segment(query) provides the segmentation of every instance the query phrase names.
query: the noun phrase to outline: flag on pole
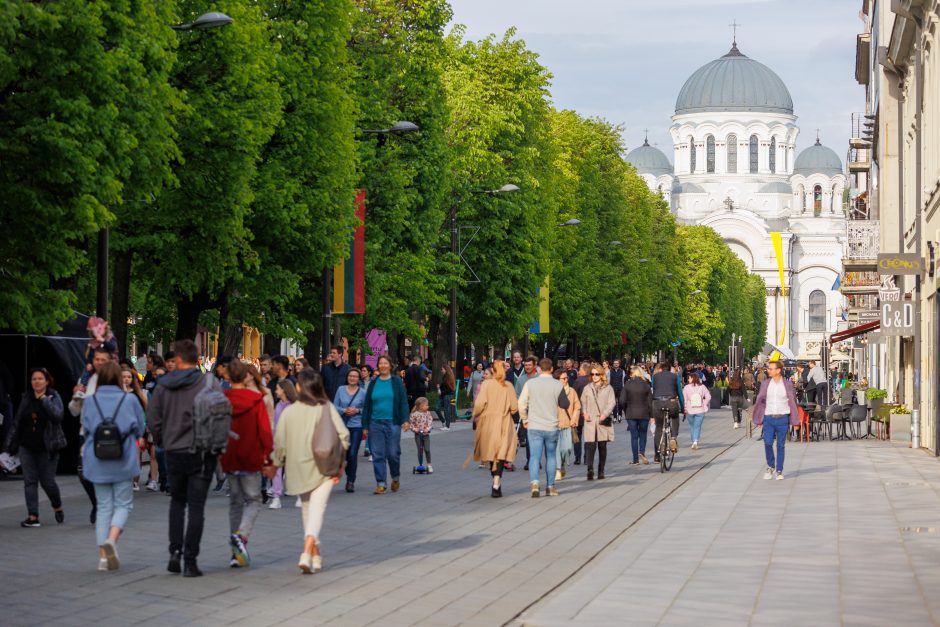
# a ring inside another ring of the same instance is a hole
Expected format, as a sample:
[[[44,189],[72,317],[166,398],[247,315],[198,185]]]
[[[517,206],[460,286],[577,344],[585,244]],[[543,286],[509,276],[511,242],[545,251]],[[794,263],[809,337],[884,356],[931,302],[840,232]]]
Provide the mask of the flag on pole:
[[[538,319],[534,322],[530,328],[530,333],[539,333],[546,334],[550,332],[549,304],[550,294],[550,277],[546,277],[542,286],[538,288],[537,293],[539,300],[539,314]]]
[[[841,285],[841,275],[837,274],[836,278],[831,288],[831,291],[836,291],[840,289]]]
[[[349,253],[333,268],[333,314],[365,314],[365,282],[364,278],[365,268],[364,231],[365,219],[365,189],[359,189],[356,196],[356,216],[359,223],[355,229],[349,243]]]
[[[786,298],[788,293],[786,289],[785,280],[785,274],[781,233],[779,232],[771,232],[770,235],[776,258],[778,269],[781,292],[784,296],[784,300],[783,317],[778,344],[781,346],[785,345],[786,336],[787,312]],[[770,359],[780,359],[782,353],[778,350],[775,350]]]

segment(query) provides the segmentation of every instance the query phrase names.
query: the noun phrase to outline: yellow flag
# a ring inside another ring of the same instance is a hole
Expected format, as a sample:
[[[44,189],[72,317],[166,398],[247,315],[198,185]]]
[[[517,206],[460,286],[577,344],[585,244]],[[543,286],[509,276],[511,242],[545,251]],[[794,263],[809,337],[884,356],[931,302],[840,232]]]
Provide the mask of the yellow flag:
[[[778,346],[783,346],[786,338],[787,311],[786,300],[788,296],[785,284],[785,275],[781,233],[779,232],[771,232],[770,234],[776,258],[778,269],[781,289],[784,296],[784,302],[783,321],[778,342]],[[771,356],[771,360],[780,359],[781,355],[777,350]]]

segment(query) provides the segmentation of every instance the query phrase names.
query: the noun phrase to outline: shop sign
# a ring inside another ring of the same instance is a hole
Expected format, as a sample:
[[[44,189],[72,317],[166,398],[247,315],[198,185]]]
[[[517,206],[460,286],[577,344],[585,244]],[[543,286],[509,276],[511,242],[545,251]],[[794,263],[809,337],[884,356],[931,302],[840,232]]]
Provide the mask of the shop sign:
[[[883,302],[881,308],[881,322],[880,333],[884,336],[915,336],[915,303],[911,301],[903,301],[901,302]]]
[[[858,323],[863,324],[868,323],[880,320],[880,311],[876,310],[862,310],[857,313],[858,317]]]
[[[881,274],[904,275],[917,275],[921,274],[924,268],[924,264],[919,255],[910,253],[900,253],[896,254],[886,253],[878,254],[878,269]]]
[[[897,287],[893,275],[881,275],[881,284],[879,288],[879,298],[882,303],[887,302],[895,302],[900,301],[900,288]]]

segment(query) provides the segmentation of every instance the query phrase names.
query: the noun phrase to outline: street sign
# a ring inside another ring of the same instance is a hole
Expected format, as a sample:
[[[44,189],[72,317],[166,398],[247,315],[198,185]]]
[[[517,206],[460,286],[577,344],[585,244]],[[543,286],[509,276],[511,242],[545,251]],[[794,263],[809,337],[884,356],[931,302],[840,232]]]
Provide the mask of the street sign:
[[[858,322],[861,324],[872,322],[880,319],[880,311],[876,310],[862,310],[857,313],[858,317]]]
[[[881,324],[880,333],[884,336],[915,336],[915,303],[911,301],[891,302],[882,302],[881,313]]]
[[[904,275],[920,275],[925,267],[923,261],[918,254],[902,253],[883,253],[878,255],[878,269],[881,274]]]

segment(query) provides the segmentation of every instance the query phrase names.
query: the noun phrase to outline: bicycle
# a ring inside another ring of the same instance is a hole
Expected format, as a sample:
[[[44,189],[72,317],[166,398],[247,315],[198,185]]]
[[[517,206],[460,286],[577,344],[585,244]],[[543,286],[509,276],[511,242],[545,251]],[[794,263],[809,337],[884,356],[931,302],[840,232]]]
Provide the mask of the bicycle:
[[[670,407],[666,406],[662,408],[663,418],[660,430],[658,451],[660,460],[661,474],[671,469],[674,459],[675,454],[670,445],[671,439],[677,435],[672,433]]]

